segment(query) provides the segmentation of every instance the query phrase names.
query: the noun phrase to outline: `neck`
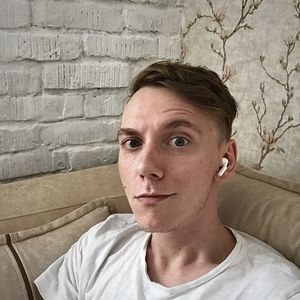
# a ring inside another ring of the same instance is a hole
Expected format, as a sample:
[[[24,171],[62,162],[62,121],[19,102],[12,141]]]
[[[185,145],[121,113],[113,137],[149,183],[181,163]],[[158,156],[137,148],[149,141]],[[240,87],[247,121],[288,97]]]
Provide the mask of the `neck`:
[[[214,221],[205,222],[205,224],[195,224],[195,226],[190,226],[179,228],[173,231],[164,233],[153,233],[148,246],[146,260],[147,261],[148,273],[151,279],[166,286],[172,286],[193,280],[209,272],[219,264],[226,259],[233,249],[236,242],[231,232],[225,227],[221,223],[217,216]]]
[[[208,260],[217,263],[221,261],[224,255],[223,253],[228,247],[230,252],[235,244],[235,240],[230,231],[219,222],[218,224],[209,223],[209,227],[197,228],[197,230],[193,229],[186,230],[182,227],[175,232],[161,233],[153,233],[149,246],[155,254],[172,262],[174,257],[183,256],[186,254],[191,255],[189,254],[195,253],[199,258],[200,256]],[[227,256],[225,252],[225,259]]]

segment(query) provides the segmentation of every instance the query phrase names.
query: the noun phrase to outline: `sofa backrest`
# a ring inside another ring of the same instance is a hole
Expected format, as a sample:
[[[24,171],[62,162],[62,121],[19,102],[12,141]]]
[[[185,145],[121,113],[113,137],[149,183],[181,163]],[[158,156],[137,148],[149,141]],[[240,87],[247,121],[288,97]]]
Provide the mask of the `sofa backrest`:
[[[0,185],[0,233],[15,232],[44,224],[58,218],[92,200],[99,197],[118,199],[111,202],[114,211],[122,213],[131,212],[123,190],[116,165],[105,166],[72,172],[47,176],[11,183]],[[284,255],[290,260],[300,266],[300,184],[292,183],[268,176],[248,168],[239,166],[235,174],[227,183],[222,186],[220,193],[220,206],[219,210],[220,216],[224,223],[232,227],[246,232],[268,243]]]
[[[63,173],[34,178],[5,184],[0,184],[0,233],[7,233],[36,227],[56,219],[92,200],[99,197],[116,197],[125,195],[120,180],[116,164],[112,165],[93,168],[67,173]],[[118,212],[130,212],[129,205],[125,201],[121,203],[116,203]]]
[[[300,183],[295,183],[289,182],[273,177],[243,166],[238,166],[235,175],[225,184],[221,188],[219,199],[220,204],[219,209],[219,214],[224,224],[245,232],[265,242],[270,245],[299,267],[300,267]]]

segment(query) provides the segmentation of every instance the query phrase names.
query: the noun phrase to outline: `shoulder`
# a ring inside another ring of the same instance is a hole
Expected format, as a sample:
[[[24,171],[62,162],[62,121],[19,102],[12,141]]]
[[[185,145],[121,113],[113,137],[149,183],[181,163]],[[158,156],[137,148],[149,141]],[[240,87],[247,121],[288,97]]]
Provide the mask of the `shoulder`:
[[[294,281],[300,281],[300,271],[297,266],[292,263],[283,256],[283,255],[267,244],[257,239],[250,235],[243,232],[231,229],[237,239],[241,244],[241,253],[246,262],[252,265],[252,267],[255,271],[256,275],[267,276],[271,275],[271,278],[277,278],[281,280]]]
[[[120,235],[124,236],[128,236],[128,238],[135,233],[139,232],[140,230],[134,218],[133,214],[114,214],[109,216],[106,220],[95,225],[86,232],[82,237],[82,242],[87,243],[94,242],[95,240],[104,242],[108,242],[110,240],[114,240]]]
[[[79,241],[79,247],[81,252],[87,252],[87,254],[94,251],[101,251],[102,253],[109,248],[116,246],[120,247],[127,244],[130,244],[134,241],[142,238],[147,234],[141,230],[136,222],[133,214],[114,214],[109,216],[106,220],[95,225],[82,236]]]
[[[106,220],[95,225],[88,232],[93,233],[99,231],[104,231],[117,232],[131,226],[136,225],[136,222],[134,217],[133,214],[111,214]]]
[[[76,299],[80,298],[78,292],[84,288],[83,285],[89,280],[89,276],[101,268],[109,255],[117,249],[116,245],[121,247],[122,244],[131,244],[127,242],[141,232],[138,227],[133,216],[129,214],[118,214],[109,216],[106,220],[95,225],[84,234],[80,238],[76,243],[72,245],[68,252],[57,260],[43,273],[35,280],[35,282],[44,299]]]

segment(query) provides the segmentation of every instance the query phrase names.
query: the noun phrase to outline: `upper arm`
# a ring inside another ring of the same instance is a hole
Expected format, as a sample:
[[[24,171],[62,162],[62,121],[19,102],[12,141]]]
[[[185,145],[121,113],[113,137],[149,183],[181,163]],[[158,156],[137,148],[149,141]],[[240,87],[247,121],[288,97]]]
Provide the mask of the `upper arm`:
[[[80,240],[72,246],[66,254],[62,256],[58,259],[43,272],[35,281],[35,283],[41,295],[45,299],[78,299],[79,281],[80,270],[82,259],[81,242]]]

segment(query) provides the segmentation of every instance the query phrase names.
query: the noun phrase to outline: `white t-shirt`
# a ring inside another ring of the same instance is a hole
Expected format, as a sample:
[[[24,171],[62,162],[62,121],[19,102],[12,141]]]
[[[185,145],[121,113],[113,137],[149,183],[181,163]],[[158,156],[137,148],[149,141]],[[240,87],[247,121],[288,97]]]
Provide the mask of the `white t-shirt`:
[[[236,246],[228,257],[219,265],[208,273],[195,280],[176,286],[167,288],[150,280],[147,274],[145,257],[147,245],[151,234],[140,230],[134,219],[133,215],[116,214],[111,216],[105,221],[94,226],[75,243],[66,254],[53,263],[35,282],[43,298],[47,300],[96,299],[108,300],[112,299],[119,300],[142,300],[146,299],[157,300],[174,299],[179,300],[200,299],[253,300],[268,299],[273,300],[300,299],[300,270],[295,266],[266,244],[246,234],[232,229],[237,241]]]

